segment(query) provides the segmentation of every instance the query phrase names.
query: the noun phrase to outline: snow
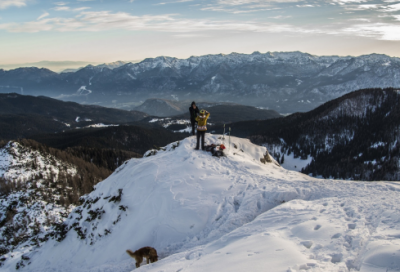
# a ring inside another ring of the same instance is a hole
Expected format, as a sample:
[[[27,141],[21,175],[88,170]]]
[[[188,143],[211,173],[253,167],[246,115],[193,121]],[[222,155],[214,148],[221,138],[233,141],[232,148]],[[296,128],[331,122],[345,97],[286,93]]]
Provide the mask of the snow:
[[[148,122],[150,123],[154,123],[155,122],[162,121],[165,119],[161,119],[154,118]]]
[[[301,171],[301,169],[306,167],[307,165],[311,163],[312,159],[313,158],[309,156],[306,160],[301,159],[300,157],[296,158],[294,158],[294,154],[292,153],[289,155],[285,154],[284,161],[284,162],[280,165],[286,169],[293,171]]]
[[[52,156],[44,156],[38,151],[34,151],[29,148],[24,147],[18,143],[9,141],[6,146],[0,149],[0,176],[8,180],[25,182],[40,174],[45,178],[49,177],[52,172],[57,178],[60,168],[66,168],[68,174],[75,175],[76,173],[76,169],[58,160]],[[31,166],[35,163],[35,167]]]
[[[387,144],[383,142],[378,142],[373,144],[369,147],[372,148],[377,148],[381,146],[385,146]]]
[[[259,160],[265,156],[266,148],[252,144],[246,139],[231,137],[231,146],[225,138],[227,157],[216,158],[206,151],[194,151],[196,137],[188,137],[182,141],[173,143],[161,149],[147,152],[143,158],[130,160],[120,167],[107,179],[96,185],[95,191],[84,197],[85,203],[72,212],[66,222],[71,228],[65,240],[58,242],[50,240],[43,246],[26,254],[32,262],[20,271],[109,271],[122,272],[136,270],[135,261],[125,253],[126,249],[135,250],[144,246],[151,246],[157,249],[160,261],[149,265],[142,264],[138,271],[170,272],[183,271],[314,271],[400,271],[400,208],[398,201],[400,182],[366,182],[318,179],[282,168],[274,161],[264,164]],[[20,258],[8,258],[3,267],[4,271],[14,271],[16,263]],[[207,143],[222,143],[221,135],[206,134]],[[90,211],[100,210],[100,217],[90,219]],[[78,238],[77,227],[86,235],[83,239]],[[120,201],[111,201],[120,195]]]
[[[109,127],[118,126],[120,125],[112,124],[107,124],[100,123],[96,124],[93,124],[85,127],[88,128],[96,128]]]
[[[87,95],[91,93],[92,93],[92,91],[87,89],[86,86],[82,86],[77,90],[76,94],[79,95]]]
[[[3,182],[0,186],[0,251],[1,249],[0,268],[5,260],[12,259],[14,263],[12,270],[16,269],[16,262],[20,266],[21,257],[33,250],[39,245],[44,244],[49,236],[55,237],[55,230],[54,223],[62,223],[68,213],[70,213],[74,206],[70,205],[66,207],[53,203],[49,203],[49,197],[60,198],[61,194],[56,186],[46,187],[45,182],[46,180],[52,183],[57,180],[60,173],[75,175],[77,171],[75,167],[60,161],[50,155],[39,152],[23,146],[15,142],[10,142],[0,150],[0,178],[5,178],[8,184],[12,182],[19,185],[10,192],[3,190]],[[2,271],[8,271],[12,268],[1,270]],[[6,253],[11,250],[12,252]]]
[[[150,120],[149,123],[153,123],[158,122],[165,128],[167,128],[172,125],[178,124],[179,125],[186,125],[186,128],[178,130],[175,130],[172,132],[189,133],[192,131],[191,124],[190,120],[186,119],[180,119],[162,118],[154,118]],[[207,123],[210,125],[212,125],[212,123]]]

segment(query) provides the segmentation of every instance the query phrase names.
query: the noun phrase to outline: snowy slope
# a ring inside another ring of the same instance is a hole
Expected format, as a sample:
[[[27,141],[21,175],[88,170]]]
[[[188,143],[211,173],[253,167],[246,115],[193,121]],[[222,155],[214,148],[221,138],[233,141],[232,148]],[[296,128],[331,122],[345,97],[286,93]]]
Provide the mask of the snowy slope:
[[[44,156],[39,152],[23,146],[19,143],[10,141],[5,147],[0,149],[0,176],[8,180],[23,182],[30,181],[40,174],[43,178],[47,178],[54,174],[56,179],[61,168],[65,168],[67,173],[72,175],[76,175],[76,169],[58,160],[52,156]]]
[[[57,181],[61,175],[69,175],[74,176],[77,172],[76,166],[67,163],[59,160],[52,155],[34,150],[19,143],[10,141],[2,148],[0,148],[0,179],[4,179],[8,182],[1,181],[0,186],[0,268],[4,261],[15,255],[14,261],[16,261],[14,268],[21,265],[23,253],[28,252],[46,242],[49,238],[58,239],[63,230],[59,228],[74,206],[59,202],[70,188],[59,188]]]
[[[228,157],[220,158],[211,157],[210,153],[193,150],[196,138],[190,137],[180,142],[174,143],[161,150],[148,152],[144,158],[131,160],[119,168],[109,178],[98,184],[93,192],[84,198],[84,204],[73,211],[66,221],[70,229],[65,239],[61,243],[50,240],[43,246],[25,254],[31,260],[21,271],[131,271],[135,269],[134,261],[125,253],[126,249],[135,250],[143,246],[154,246],[161,258],[159,262],[141,267],[138,271],[327,271],[393,271],[400,269],[400,208],[397,200],[400,190],[400,183],[391,182],[372,183],[314,179],[302,174],[284,169],[274,161],[264,164],[259,161],[266,154],[266,148],[251,144],[248,140],[232,137]],[[6,271],[13,271],[20,256],[16,253],[13,258],[9,257],[2,268]],[[220,135],[206,135],[209,142],[221,142]]]

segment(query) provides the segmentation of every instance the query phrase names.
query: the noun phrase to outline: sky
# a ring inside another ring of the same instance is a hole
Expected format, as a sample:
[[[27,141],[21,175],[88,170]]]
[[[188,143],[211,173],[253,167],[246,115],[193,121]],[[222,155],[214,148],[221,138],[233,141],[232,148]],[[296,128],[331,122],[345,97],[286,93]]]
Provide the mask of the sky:
[[[139,60],[151,57],[166,56],[185,58],[209,54],[250,53],[254,52],[299,51],[317,55],[359,56],[364,54],[377,53],[400,57],[400,0],[324,0],[320,1],[308,0],[72,0],[68,1],[34,0],[0,0],[0,65],[46,61],[81,61],[98,63]]]

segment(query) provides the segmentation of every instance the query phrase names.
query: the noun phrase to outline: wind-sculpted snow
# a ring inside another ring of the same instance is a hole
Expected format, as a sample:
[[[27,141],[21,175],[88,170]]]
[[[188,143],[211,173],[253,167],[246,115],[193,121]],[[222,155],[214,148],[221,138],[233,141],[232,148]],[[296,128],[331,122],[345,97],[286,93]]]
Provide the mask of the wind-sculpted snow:
[[[384,271],[399,269],[400,208],[397,201],[400,190],[399,184],[386,182],[372,183],[316,179],[299,173],[286,170],[269,157],[265,147],[253,145],[248,140],[233,137],[225,139],[227,157],[215,158],[208,152],[194,150],[195,137],[189,137],[182,141],[173,143],[165,147],[147,152],[143,159],[132,159],[120,167],[107,179],[96,185],[95,190],[83,198],[83,205],[75,209],[65,222],[69,228],[66,238],[61,242],[52,241],[32,252],[26,252],[24,256],[29,257],[31,264],[24,267],[21,271],[133,271],[136,263],[125,253],[126,249],[135,250],[144,246],[156,247],[160,258],[158,262],[148,265],[143,264],[138,271],[293,271],[378,271],[374,268]],[[206,134],[207,143],[222,143],[221,136]],[[17,260],[11,258],[6,261],[4,268],[13,271]],[[267,157],[271,163],[265,163]]]

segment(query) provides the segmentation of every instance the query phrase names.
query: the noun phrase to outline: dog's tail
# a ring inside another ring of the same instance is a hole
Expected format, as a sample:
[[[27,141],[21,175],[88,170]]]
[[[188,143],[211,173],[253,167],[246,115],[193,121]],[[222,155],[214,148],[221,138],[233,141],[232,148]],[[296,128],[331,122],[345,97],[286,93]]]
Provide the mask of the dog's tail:
[[[134,252],[132,252],[132,251],[128,249],[127,251],[126,249],[127,254],[131,256],[133,259],[135,256]]]

